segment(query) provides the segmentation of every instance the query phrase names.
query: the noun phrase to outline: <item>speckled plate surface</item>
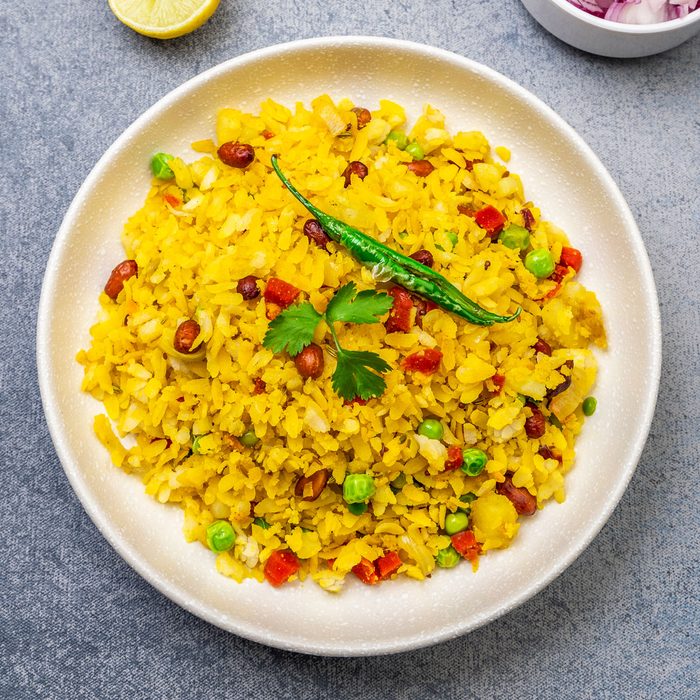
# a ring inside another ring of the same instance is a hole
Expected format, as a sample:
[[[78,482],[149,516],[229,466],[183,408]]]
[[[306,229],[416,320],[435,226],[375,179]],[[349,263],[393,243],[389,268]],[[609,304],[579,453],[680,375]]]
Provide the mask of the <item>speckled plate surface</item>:
[[[133,568],[173,601],[215,625],[258,642],[301,652],[332,655],[362,655],[397,652],[435,643],[467,632],[499,616],[529,598],[557,576],[577,557],[608,519],[632,475],[646,439],[655,404],[661,360],[658,302],[648,259],[636,224],[616,185],[590,149],[562,119],[531,94],[494,71],[456,55],[427,46],[380,38],[345,37],[316,39],[276,46],[241,56],[203,73],[166,96],[133,124],[102,157],[77,194],[58,233],[45,275],[39,312],[38,365],[42,397],[50,431],[65,472],[87,512],[110,543]],[[483,557],[476,576],[468,566],[438,572],[426,582],[402,580],[371,588],[352,579],[340,595],[329,595],[311,582],[276,589],[250,581],[240,585],[216,573],[213,555],[198,544],[186,544],[181,532],[182,514],[176,507],[160,505],[145,495],[141,481],[114,468],[92,432],[92,419],[101,406],[79,391],[82,369],[73,358],[89,342],[88,330],[98,311],[98,294],[116,261],[123,257],[119,239],[123,221],[141,205],[149,186],[148,159],[157,150],[191,156],[190,142],[213,136],[216,109],[226,105],[254,111],[267,96],[290,105],[325,92],[374,108],[381,97],[400,101],[413,119],[427,101],[445,112],[450,130],[483,130],[493,145],[508,145],[513,155],[509,168],[523,177],[527,197],[539,204],[545,216],[565,229],[586,260],[580,279],[598,293],[605,315],[611,349],[599,355],[598,410],[579,439],[577,464],[567,477],[568,500],[562,505],[550,504],[524,523],[512,548]]]

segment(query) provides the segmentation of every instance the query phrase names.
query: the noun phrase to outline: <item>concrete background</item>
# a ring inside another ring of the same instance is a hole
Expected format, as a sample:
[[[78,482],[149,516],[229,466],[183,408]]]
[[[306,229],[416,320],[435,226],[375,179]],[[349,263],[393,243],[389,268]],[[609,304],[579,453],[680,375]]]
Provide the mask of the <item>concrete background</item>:
[[[114,20],[105,1],[0,2],[0,64],[4,70],[0,97],[0,353],[0,479],[5,487],[0,507],[0,698],[407,698],[699,698],[698,653],[700,646],[698,537],[700,362],[699,232],[700,36],[663,55],[626,61],[593,57],[564,45],[541,29],[516,0],[351,3],[225,0],[208,25],[186,37],[163,44],[137,35]],[[44,267],[60,221],[84,177],[112,141],[144,110],[181,82],[224,60],[250,50],[293,39],[336,34],[384,35],[436,45],[485,63],[534,92],[576,128],[612,173],[637,218],[654,268],[661,304],[665,354],[659,402],[651,434],[635,477],[609,523],[578,561],[533,600],[488,626],[454,642],[393,657],[354,659],[311,658],[266,648],[222,632],[175,606],[139,577],[109,547],[82,510],[57,461],[42,414],[34,358],[36,312]]]

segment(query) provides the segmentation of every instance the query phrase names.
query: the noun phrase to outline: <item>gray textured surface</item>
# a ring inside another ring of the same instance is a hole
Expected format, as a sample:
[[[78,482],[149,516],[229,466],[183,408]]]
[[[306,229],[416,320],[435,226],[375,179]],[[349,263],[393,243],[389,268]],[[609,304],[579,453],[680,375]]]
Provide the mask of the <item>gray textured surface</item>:
[[[0,697],[5,698],[409,698],[695,698],[699,696],[698,489],[700,394],[700,313],[698,233],[700,38],[659,57],[626,61],[596,58],[567,47],[540,29],[516,0],[413,3],[376,0],[370,4],[225,0],[210,24],[190,36],[167,43],[151,42],[116,23],[105,2],[79,3],[62,0],[9,4],[0,2],[1,125],[0,270],[0,477],[5,487],[0,509]],[[451,50],[490,65],[536,93],[580,132],[615,177],[637,218],[651,257],[661,301],[665,355],[660,397],[651,435],[635,478],[607,526],[577,562],[541,594],[493,624],[447,644],[398,656],[360,660],[311,658],[265,648],[219,631],[175,606],[143,581],[114,553],[83,512],[58,463],[42,416],[34,363],[35,316],[44,266],[59,223],[82,180],[102,153],[131,121],[168,91],[207,67],[243,52],[285,40],[331,34],[375,34],[415,40]]]

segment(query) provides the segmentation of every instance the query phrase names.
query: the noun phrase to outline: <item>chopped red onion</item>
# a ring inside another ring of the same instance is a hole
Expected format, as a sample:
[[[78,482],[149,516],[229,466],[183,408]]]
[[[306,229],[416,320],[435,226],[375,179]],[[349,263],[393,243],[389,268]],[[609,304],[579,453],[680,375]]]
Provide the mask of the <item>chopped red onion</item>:
[[[687,16],[689,12],[696,10],[700,4],[700,0],[568,0],[571,4],[588,13],[608,20],[632,24],[645,24],[662,22]]]

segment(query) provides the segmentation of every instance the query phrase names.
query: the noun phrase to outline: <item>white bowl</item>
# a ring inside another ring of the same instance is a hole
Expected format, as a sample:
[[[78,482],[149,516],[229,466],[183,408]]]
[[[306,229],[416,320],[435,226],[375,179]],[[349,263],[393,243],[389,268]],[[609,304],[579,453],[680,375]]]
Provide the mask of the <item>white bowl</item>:
[[[243,55],[205,72],[167,95],[124,132],[102,157],[77,194],[58,233],[44,278],[38,323],[38,369],[43,402],[50,432],[67,476],[91,518],[110,543],[132,567],[172,600],[215,625],[265,644],[314,654],[357,655],[396,652],[435,643],[464,633],[499,616],[529,598],[559,574],[581,553],[607,520],[629,482],[644,444],[654,409],[660,370],[660,330],[657,300],[650,265],[633,217],[609,174],[575,131],[538,99],[498,73],[450,52],[390,39],[342,37],[298,41]],[[149,186],[148,159],[157,149],[190,157],[189,143],[213,135],[216,108],[229,104],[253,111],[269,95],[287,104],[310,99],[325,91],[373,108],[382,97],[400,100],[414,119],[427,101],[445,111],[451,130],[482,129],[494,145],[508,145],[514,153],[509,167],[523,176],[527,195],[540,205],[545,215],[563,227],[586,258],[580,279],[598,293],[606,318],[611,350],[600,355],[597,414],[588,421],[579,442],[577,463],[567,478],[568,499],[561,505],[553,503],[527,521],[512,548],[485,556],[476,575],[466,566],[438,573],[423,583],[406,579],[369,588],[353,578],[338,597],[326,593],[311,582],[274,589],[249,580],[241,585],[215,572],[213,555],[198,544],[186,544],[181,532],[182,516],[179,508],[161,505],[145,495],[140,481],[114,468],[92,432],[92,418],[102,407],[79,390],[82,371],[73,357],[89,341],[88,330],[98,311],[98,294],[115,262],[124,257],[119,241],[123,221],[141,205]]]
[[[597,55],[621,58],[631,58],[657,54],[675,47],[686,41],[700,31],[700,9],[689,13],[686,17],[665,22],[642,25],[627,24],[603,19],[589,14],[574,6],[566,0],[520,0],[533,17],[547,30],[563,41],[575,47]]]

